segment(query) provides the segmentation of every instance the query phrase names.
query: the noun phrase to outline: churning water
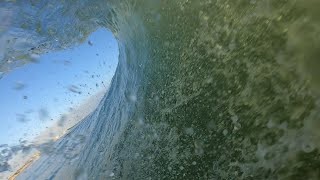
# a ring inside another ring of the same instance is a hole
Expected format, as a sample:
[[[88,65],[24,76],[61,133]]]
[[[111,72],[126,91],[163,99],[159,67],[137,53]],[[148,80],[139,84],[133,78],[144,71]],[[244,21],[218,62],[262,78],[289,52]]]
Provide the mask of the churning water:
[[[80,42],[98,27],[105,27],[111,30],[119,43],[119,63],[109,91],[92,114],[84,119],[66,135],[54,143],[49,144],[38,160],[31,164],[17,179],[218,179],[320,179],[320,103],[319,99],[320,83],[320,63],[319,59],[320,37],[320,2],[315,0],[137,0],[76,0],[70,1],[58,0],[1,1],[0,46],[2,50],[0,56],[0,70],[3,72],[24,64],[34,54],[60,49]]]

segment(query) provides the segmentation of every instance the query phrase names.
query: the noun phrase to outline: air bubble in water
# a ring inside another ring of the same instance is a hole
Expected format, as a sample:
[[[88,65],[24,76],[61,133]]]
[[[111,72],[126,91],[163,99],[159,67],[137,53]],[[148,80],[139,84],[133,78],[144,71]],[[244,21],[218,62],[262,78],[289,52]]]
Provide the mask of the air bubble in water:
[[[268,129],[269,128],[273,128],[275,125],[273,121],[271,120],[269,120],[267,124]]]
[[[139,118],[138,120],[138,124],[141,126],[144,125],[144,119],[143,118]]]
[[[155,101],[159,101],[160,97],[159,99],[159,96],[155,96],[154,99]]]
[[[234,124],[234,130],[239,130],[241,128],[241,124],[237,122],[235,123]]]
[[[309,153],[313,151],[315,147],[314,146],[312,143],[304,143],[302,147],[302,149],[305,153]]]
[[[194,131],[192,127],[188,128],[185,128],[185,132],[186,134],[191,136],[192,135],[194,134]]]
[[[213,130],[215,128],[215,124],[213,120],[211,121],[207,124],[208,131],[209,130]]]
[[[225,135],[225,137],[228,133],[228,130],[226,129],[224,130],[223,131],[223,135]]]
[[[234,115],[231,117],[232,122],[234,123],[238,121],[238,116]]]
[[[194,143],[195,149],[195,154],[200,156],[203,155],[204,152],[203,147],[203,143],[199,141],[195,141]]]
[[[129,100],[132,102],[136,102],[137,100],[137,96],[133,94],[129,95]]]

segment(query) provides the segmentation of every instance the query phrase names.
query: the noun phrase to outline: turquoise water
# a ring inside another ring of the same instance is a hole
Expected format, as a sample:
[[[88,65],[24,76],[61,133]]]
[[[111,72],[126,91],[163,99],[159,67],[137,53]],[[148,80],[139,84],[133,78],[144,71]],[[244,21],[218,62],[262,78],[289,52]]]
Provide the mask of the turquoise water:
[[[189,0],[146,0],[42,1],[7,2],[4,8],[19,9],[25,16],[12,15],[15,22],[5,27],[4,35],[16,37],[22,35],[29,38],[24,46],[18,46],[22,42],[8,43],[4,52],[0,67],[3,71],[23,64],[30,54],[50,51],[81,42],[89,33],[100,27],[105,27],[111,30],[119,43],[119,63],[108,94],[106,94],[95,112],[83,120],[64,137],[42,149],[42,157],[30,166],[18,179],[229,179],[320,179],[319,140],[320,115],[319,106],[319,92],[320,88],[318,50],[320,46],[319,2],[312,0],[287,0],[235,1],[205,0],[201,1]],[[14,66],[8,66],[4,61],[12,56],[19,57]]]

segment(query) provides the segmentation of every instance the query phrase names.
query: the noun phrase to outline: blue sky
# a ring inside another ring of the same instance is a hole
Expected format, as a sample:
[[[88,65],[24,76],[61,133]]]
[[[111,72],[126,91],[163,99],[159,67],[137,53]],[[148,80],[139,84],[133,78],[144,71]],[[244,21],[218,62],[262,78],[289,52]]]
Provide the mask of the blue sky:
[[[118,62],[118,48],[117,43],[110,31],[103,29],[99,29],[91,34],[84,43],[65,50],[39,55],[37,63],[30,63],[22,67],[16,69],[4,75],[0,82],[0,144],[17,144],[20,138],[29,140],[35,136],[53,121],[58,120],[61,115],[68,112],[70,107],[71,108],[82,103],[91,96],[108,86],[112,78]]]

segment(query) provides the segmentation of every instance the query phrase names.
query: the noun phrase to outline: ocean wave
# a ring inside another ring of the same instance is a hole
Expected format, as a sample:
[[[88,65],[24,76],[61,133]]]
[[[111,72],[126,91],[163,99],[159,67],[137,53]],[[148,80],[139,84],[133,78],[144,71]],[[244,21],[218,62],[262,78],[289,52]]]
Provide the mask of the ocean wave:
[[[0,71],[6,72],[27,62],[33,54],[60,49],[82,41],[91,32],[100,27],[106,27],[112,31],[119,44],[119,63],[109,91],[104,97],[95,111],[73,128],[62,138],[41,150],[43,155],[21,174],[17,179],[70,179],[74,178],[101,179],[109,178],[116,179],[296,179],[319,178],[319,104],[319,66],[318,57],[320,24],[319,23],[319,3],[311,0],[303,1],[270,0],[266,1],[231,1],[209,0],[202,1],[184,0],[170,1],[148,0],[97,0],[91,1],[79,0],[77,1],[43,1],[3,2],[1,18],[4,23],[1,27],[0,45]]]

